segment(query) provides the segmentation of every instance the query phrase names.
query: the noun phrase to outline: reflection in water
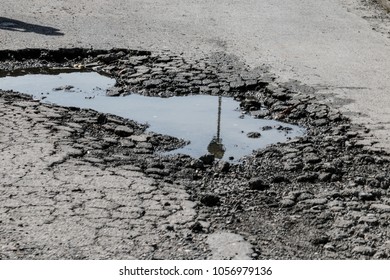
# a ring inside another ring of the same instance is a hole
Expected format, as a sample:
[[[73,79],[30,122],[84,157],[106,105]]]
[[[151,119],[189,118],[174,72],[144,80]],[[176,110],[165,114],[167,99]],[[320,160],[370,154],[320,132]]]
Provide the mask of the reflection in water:
[[[98,74],[94,72],[75,72],[52,75],[36,74],[29,74],[18,76],[7,76],[0,79],[0,88],[6,90],[12,90],[30,94],[36,99],[59,105],[93,109],[97,111],[116,115],[150,125],[149,130],[158,133],[170,135],[190,142],[189,144],[168,154],[182,153],[198,158],[208,152],[213,154],[218,159],[229,160],[233,158],[237,160],[257,149],[280,142],[284,142],[291,138],[303,135],[306,131],[300,127],[272,120],[256,119],[248,115],[243,115],[239,108],[239,103],[232,98],[202,95],[166,98],[150,97],[134,94],[122,97],[106,97],[106,90],[115,85],[115,80]],[[218,101],[217,132],[215,135],[215,105]],[[247,133],[261,133],[261,138],[248,138]],[[289,129],[277,129],[277,127]],[[222,103],[224,108],[222,112]],[[271,129],[262,129],[266,127]]]
[[[220,95],[218,98],[218,109],[217,128],[217,135],[213,137],[213,138],[207,148],[207,150],[217,158],[222,159],[224,155],[226,149],[222,143],[222,138],[220,137],[221,119],[222,102],[222,98]]]

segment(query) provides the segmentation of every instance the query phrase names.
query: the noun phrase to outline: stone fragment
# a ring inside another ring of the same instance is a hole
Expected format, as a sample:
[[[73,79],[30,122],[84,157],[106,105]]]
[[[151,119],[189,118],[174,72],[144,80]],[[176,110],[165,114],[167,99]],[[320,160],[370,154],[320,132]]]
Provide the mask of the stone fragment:
[[[162,63],[166,63],[172,61],[172,58],[169,56],[162,56],[158,58],[157,57],[157,62]]]
[[[322,205],[326,204],[328,200],[324,198],[317,198],[313,199],[310,199],[302,201],[306,204],[311,205]]]
[[[71,85],[64,85],[66,86],[62,86],[55,88],[52,89],[55,91],[63,91],[61,90],[65,91],[69,91],[73,89],[75,87]]]
[[[263,191],[264,190],[270,187],[269,186],[269,185],[264,182],[261,178],[257,177],[258,178],[253,178],[248,181],[248,185],[250,189]]]
[[[150,137],[148,135],[144,134],[140,135],[132,135],[128,138],[131,140],[135,142],[144,142],[148,141],[148,140]]]
[[[280,175],[277,175],[272,178],[272,183],[279,183],[286,182],[290,182],[288,178],[284,176]]]
[[[249,80],[245,81],[245,86],[246,84],[247,89],[252,89],[256,88],[257,84],[258,86],[257,80],[251,79],[253,80]]]
[[[311,183],[315,182],[318,177],[319,176],[315,173],[307,173],[303,175],[302,175],[298,177],[297,176],[297,181],[300,182],[311,182]]]
[[[378,220],[375,216],[369,215],[367,216],[363,216],[359,218],[359,223],[365,223],[371,225],[376,225],[378,224]]]
[[[316,154],[312,153],[311,153],[306,156],[305,157],[305,161],[310,164],[315,164],[321,162],[321,160]]]
[[[131,148],[135,147],[135,146],[134,142],[131,141],[127,139],[125,139],[120,142],[121,146],[127,148]]]
[[[148,174],[154,174],[162,176],[166,176],[170,174],[169,173],[167,170],[156,168],[149,168],[145,170],[145,173]]]
[[[198,159],[196,159],[192,160],[189,164],[188,167],[196,169],[203,169],[204,167],[203,161],[202,161]]]
[[[122,125],[118,126],[117,126],[114,131],[116,135],[123,137],[126,137],[131,135],[135,132],[134,131],[133,129],[126,126],[120,126]]]
[[[258,132],[249,132],[248,134],[247,132],[247,137],[250,138],[260,138],[261,136],[262,135]]]
[[[136,148],[147,149],[153,149],[153,145],[151,143],[147,142],[139,142],[136,146],[138,147]]]
[[[334,222],[333,226],[339,228],[347,228],[351,227],[354,223],[353,221],[349,220],[341,219],[343,218],[339,218]]]
[[[200,233],[204,232],[204,229],[202,225],[199,221],[197,221],[195,222],[191,224],[190,223],[189,230],[190,228],[192,232],[196,233]]]
[[[230,168],[230,164],[228,162],[224,161],[220,160],[222,161],[219,161],[217,165],[217,169],[221,172],[228,172]]]
[[[280,202],[281,207],[282,207],[286,208],[291,207],[295,205],[295,201],[290,199],[282,199]]]
[[[317,235],[312,237],[311,236],[310,240],[313,245],[322,245],[328,243],[330,239],[329,236],[323,235]]]
[[[208,154],[201,156],[199,159],[205,164],[209,165],[213,163],[215,158],[216,157],[212,154]]]
[[[372,204],[370,208],[375,210],[379,212],[390,212],[390,207],[389,205],[381,204]]]
[[[244,87],[245,87],[245,82],[241,80],[236,80],[238,81],[234,81],[230,82],[230,87],[233,89],[240,89]]]
[[[330,173],[323,172],[319,174],[318,179],[319,180],[323,182],[326,182],[330,180],[332,176],[332,174]]]
[[[151,80],[147,80],[143,82],[143,84],[145,88],[155,88],[161,84],[162,84],[163,81],[160,79],[149,79]]]
[[[113,97],[117,96],[121,96],[119,95],[123,92],[122,91],[120,88],[112,87],[108,89],[107,88],[106,95],[109,96]]]
[[[363,254],[361,255],[366,255],[370,256],[374,254],[375,252],[371,247],[367,246],[357,246],[353,248],[352,252],[354,253]]]
[[[366,201],[370,200],[374,200],[375,198],[375,196],[370,192],[366,192],[362,191],[361,193],[360,191],[358,195],[360,199]]]
[[[203,194],[200,199],[200,202],[205,205],[211,207],[219,205],[220,201],[220,197],[214,194],[209,193],[207,194]]]

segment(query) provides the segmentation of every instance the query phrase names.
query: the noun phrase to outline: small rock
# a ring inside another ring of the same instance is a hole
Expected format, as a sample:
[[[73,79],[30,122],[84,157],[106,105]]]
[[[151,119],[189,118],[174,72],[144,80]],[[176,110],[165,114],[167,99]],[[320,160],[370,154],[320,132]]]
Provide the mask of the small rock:
[[[305,161],[310,164],[315,164],[321,162],[321,159],[314,154],[310,154],[305,157]]]
[[[66,86],[62,86],[55,88],[52,89],[55,91],[59,91],[63,90],[65,91],[69,91],[75,87],[71,85],[64,85]]]
[[[263,126],[262,129],[264,131],[272,130],[272,126]]]
[[[334,223],[333,226],[339,228],[347,228],[351,227],[354,223],[353,221],[349,220],[345,220],[341,218],[337,219]]]
[[[238,80],[230,82],[230,87],[233,89],[240,89],[244,87],[245,87],[245,82],[241,80]]]
[[[144,149],[153,149],[153,145],[151,143],[147,142],[139,142],[136,146],[137,148]]]
[[[240,103],[240,108],[245,111],[256,111],[260,110],[262,104],[257,101],[253,100],[245,100]]]
[[[223,161],[219,161],[217,167],[217,169],[221,172],[228,172],[230,168],[230,164],[227,162]]]
[[[285,177],[280,175],[276,175],[276,176],[272,178],[272,183],[277,183],[288,182],[286,183],[290,182],[288,178]]]
[[[273,97],[274,97],[280,100],[285,100],[287,99],[287,95],[284,91],[284,89],[277,89],[272,93]]]
[[[264,181],[260,178],[253,178],[249,180],[248,183],[249,188],[253,190],[261,190],[261,191],[266,189],[269,188],[268,184],[264,183]]]
[[[320,173],[318,177],[318,181],[319,180],[323,182],[327,182],[331,179],[332,175],[331,173],[327,173],[323,172],[324,173]]]
[[[216,157],[212,154],[207,154],[205,155],[204,155],[199,158],[204,164],[209,165],[213,163],[215,158]]]
[[[257,253],[252,253],[251,256],[253,259],[257,259],[259,256],[259,254]]]
[[[255,110],[257,111],[252,111],[250,112],[251,116],[255,117],[253,118],[257,118],[259,119],[263,118],[269,115],[270,111],[269,113],[269,110]]]
[[[190,168],[199,169],[203,169],[204,167],[203,161],[202,161],[198,159],[195,159],[191,161],[189,165]]]
[[[248,134],[247,132],[247,137],[250,138],[260,138],[261,136],[262,135],[258,132],[249,132]]]
[[[371,247],[367,246],[357,246],[353,248],[352,252],[355,253],[356,253],[364,255],[368,255],[370,256],[374,254],[374,250]]]
[[[362,200],[366,201],[371,200],[375,200],[375,196],[372,193],[368,192],[360,192],[359,194],[359,198]]]
[[[162,56],[158,58],[157,57],[157,62],[167,63],[168,62],[172,61],[172,58],[169,56]]]
[[[167,176],[169,174],[166,170],[157,168],[149,168],[145,170],[145,173],[148,174],[154,174],[162,176]]]
[[[190,228],[192,232],[197,233],[205,232],[204,231],[203,227],[200,222],[196,221],[196,222],[190,225],[189,228]]]
[[[147,139],[151,138],[147,135],[143,134],[141,135],[131,135],[129,139],[135,142],[145,142],[149,140]]]
[[[205,194],[200,198],[200,202],[205,205],[211,207],[219,205],[220,201],[220,199],[217,195],[213,194]]]
[[[378,223],[378,219],[376,217],[368,215],[369,216],[364,216],[360,217],[359,222],[360,223],[365,223],[371,225],[377,225]]]
[[[354,182],[358,185],[364,185],[366,181],[366,179],[362,177],[356,177],[354,180]]]
[[[323,205],[327,203],[327,199],[323,198],[317,198],[313,199],[310,199],[302,201],[306,204],[313,205]]]
[[[379,212],[390,212],[390,207],[389,205],[381,204],[372,204],[370,208],[378,211]]]
[[[323,235],[319,235],[321,236],[315,236],[310,239],[312,240],[310,240],[313,245],[317,245],[324,244],[328,243],[330,239],[329,236]]]
[[[108,89],[107,88],[106,95],[112,97],[121,96],[119,95],[123,92],[122,91],[120,88],[112,87]]]
[[[298,177],[297,176],[297,181],[300,182],[307,182],[314,183],[318,177],[318,175],[314,173],[307,173],[303,175],[302,175]]]
[[[204,232],[209,232],[209,230],[211,226],[211,224],[209,222],[205,221],[199,221],[199,223],[200,223],[202,227]]]
[[[105,145],[116,145],[118,142],[115,138],[105,137],[102,139]]]
[[[291,207],[295,205],[295,201],[294,201],[290,199],[282,199],[280,202],[281,207],[282,207],[286,208]]]
[[[160,85],[163,81],[160,79],[150,79],[152,80],[147,80],[143,82],[144,87],[147,88],[155,88]]]
[[[134,130],[126,126],[117,126],[114,131],[116,135],[123,137],[125,137],[129,136],[133,134]]]
[[[117,55],[113,53],[109,53],[111,54],[102,54],[97,56],[97,58],[98,60],[106,63],[110,63],[117,59],[118,59]]]
[[[132,148],[136,146],[135,145],[134,142],[133,142],[129,140],[126,139],[120,142],[122,147],[128,148]]]
[[[319,120],[315,120],[314,123],[316,126],[323,126],[328,124],[330,122],[326,119],[317,119]]]
[[[331,251],[335,251],[335,249],[334,245],[330,244],[325,244],[323,248],[326,250]]]
[[[166,228],[168,231],[174,231],[174,226],[172,225],[167,225]]]

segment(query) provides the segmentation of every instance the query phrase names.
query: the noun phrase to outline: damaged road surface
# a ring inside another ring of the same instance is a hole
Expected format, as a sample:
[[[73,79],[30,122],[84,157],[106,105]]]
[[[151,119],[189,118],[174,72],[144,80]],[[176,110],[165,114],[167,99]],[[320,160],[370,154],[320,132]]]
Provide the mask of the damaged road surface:
[[[0,164],[1,176],[1,242],[1,259],[105,259],[200,258],[202,254],[198,240],[192,240],[189,225],[195,218],[195,203],[191,201],[183,186],[177,184],[160,182],[146,176],[133,164],[123,165],[119,168],[105,165],[103,160],[92,154],[110,145],[117,140],[108,138],[101,143],[95,138],[83,133],[85,127],[98,118],[92,114],[74,114],[69,117],[66,109],[43,105],[31,100],[18,99],[8,102],[9,96],[3,94],[0,98],[1,118],[1,160]]]
[[[312,89],[297,82],[276,83],[273,75],[261,68],[250,70],[235,57],[219,54],[192,61],[167,53],[157,54],[122,49],[106,50],[71,49],[53,50],[29,49],[17,51],[0,51],[1,73],[24,69],[64,67],[93,70],[116,79],[115,87],[107,93],[112,96],[136,93],[148,96],[214,95],[236,98],[242,111],[259,119],[271,119],[305,127],[306,135],[257,150],[235,162],[219,160],[212,153],[197,158],[179,154],[165,155],[161,153],[181,147],[184,140],[147,130],[147,126],[128,119],[91,110],[45,104],[21,93],[10,91],[0,90],[0,259],[303,259],[386,259],[390,257],[389,229],[390,207],[389,188],[390,184],[389,155],[366,145],[365,136],[369,130],[353,124],[338,111],[318,102],[312,95]]]

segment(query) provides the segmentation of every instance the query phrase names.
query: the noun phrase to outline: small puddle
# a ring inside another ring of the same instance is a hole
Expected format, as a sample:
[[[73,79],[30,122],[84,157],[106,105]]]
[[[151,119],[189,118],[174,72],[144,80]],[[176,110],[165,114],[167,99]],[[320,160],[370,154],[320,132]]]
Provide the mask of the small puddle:
[[[28,71],[9,74],[0,78],[0,88],[4,90],[11,90],[29,94],[43,102],[66,106],[93,109],[97,111],[116,115],[150,125],[149,130],[187,140],[191,143],[177,150],[169,152],[169,154],[180,153],[187,154],[197,158],[209,152],[213,154],[218,158],[226,160],[237,160],[243,156],[249,154],[254,150],[273,144],[286,141],[297,136],[302,136],[305,132],[304,128],[272,120],[256,119],[239,111],[239,103],[232,98],[202,95],[166,98],[148,97],[136,94],[120,97],[112,97],[106,96],[106,90],[115,85],[115,80],[94,72],[79,72],[56,70],[54,72],[39,74]]]

